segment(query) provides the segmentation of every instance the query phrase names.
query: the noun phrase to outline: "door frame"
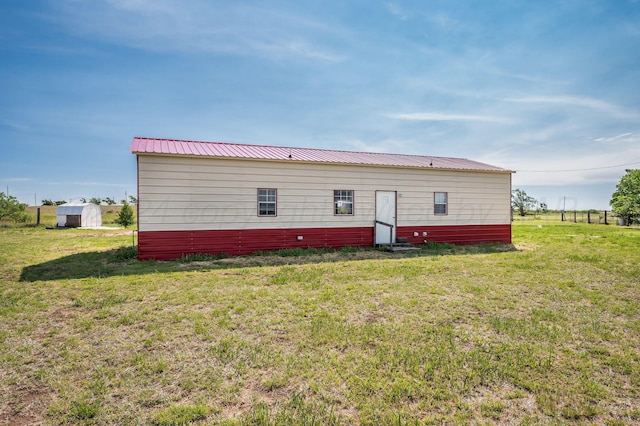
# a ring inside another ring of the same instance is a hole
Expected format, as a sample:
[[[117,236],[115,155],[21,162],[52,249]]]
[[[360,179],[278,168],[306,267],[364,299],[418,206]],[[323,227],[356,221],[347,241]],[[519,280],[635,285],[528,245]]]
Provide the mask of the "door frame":
[[[396,239],[397,223],[397,191],[381,190],[375,190],[375,209],[374,232],[374,245],[393,245]],[[391,196],[393,201],[392,221],[388,221],[388,217],[382,217],[378,215],[379,209],[378,211],[379,195],[387,194]],[[389,230],[389,226],[386,225],[392,225],[391,232]],[[390,235],[391,241],[388,240]]]
[[[71,227],[73,228],[82,226],[82,215],[66,215],[65,220],[65,227]]]

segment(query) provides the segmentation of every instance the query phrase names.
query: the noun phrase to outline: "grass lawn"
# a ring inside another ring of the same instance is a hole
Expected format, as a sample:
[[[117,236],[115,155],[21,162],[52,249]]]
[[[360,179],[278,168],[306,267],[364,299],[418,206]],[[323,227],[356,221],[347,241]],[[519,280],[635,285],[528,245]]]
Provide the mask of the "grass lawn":
[[[514,223],[514,246],[490,245],[463,247],[433,245],[414,255],[349,250],[293,256],[252,256],[222,259],[194,258],[188,261],[142,262],[131,259],[131,231],[50,230],[42,228],[0,228],[0,424],[221,424],[225,425],[308,424],[625,424],[640,423],[640,228],[534,221]]]

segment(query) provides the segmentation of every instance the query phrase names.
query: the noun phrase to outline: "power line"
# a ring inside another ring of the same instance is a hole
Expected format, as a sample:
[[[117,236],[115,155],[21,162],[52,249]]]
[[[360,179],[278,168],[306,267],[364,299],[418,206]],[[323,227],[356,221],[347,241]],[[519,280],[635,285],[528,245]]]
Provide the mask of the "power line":
[[[592,168],[573,169],[559,170],[518,170],[518,172],[541,173],[555,173],[570,172],[585,171],[589,171],[607,169],[620,167],[632,165],[640,164],[640,161],[636,162],[622,164]]]

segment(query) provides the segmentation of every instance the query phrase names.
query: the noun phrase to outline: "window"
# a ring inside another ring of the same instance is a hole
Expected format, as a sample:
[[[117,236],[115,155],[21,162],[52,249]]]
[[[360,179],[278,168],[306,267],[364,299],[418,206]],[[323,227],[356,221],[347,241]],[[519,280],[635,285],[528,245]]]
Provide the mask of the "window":
[[[434,192],[434,215],[447,215],[448,211],[447,204],[447,192]]]
[[[258,216],[276,216],[277,210],[277,189],[258,189]]]
[[[353,203],[354,195],[352,190],[334,190],[334,215],[353,215]]]

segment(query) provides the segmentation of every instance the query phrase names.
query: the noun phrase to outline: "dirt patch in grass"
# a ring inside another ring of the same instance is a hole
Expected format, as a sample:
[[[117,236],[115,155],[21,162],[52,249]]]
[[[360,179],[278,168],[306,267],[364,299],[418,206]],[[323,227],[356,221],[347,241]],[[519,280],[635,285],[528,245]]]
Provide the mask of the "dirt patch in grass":
[[[394,254],[376,250],[365,250],[346,254],[338,252],[297,256],[280,256],[276,255],[262,256],[241,256],[209,261],[190,262],[185,264],[185,268],[191,265],[205,267],[219,265],[226,265],[232,267],[238,267],[242,268],[260,266],[295,265],[342,261],[398,258],[400,256]]]
[[[39,424],[44,420],[43,415],[48,404],[49,390],[43,389],[23,388],[17,387],[11,390],[12,394],[10,402],[5,406],[3,411],[0,411],[0,424],[13,425],[28,425]]]

